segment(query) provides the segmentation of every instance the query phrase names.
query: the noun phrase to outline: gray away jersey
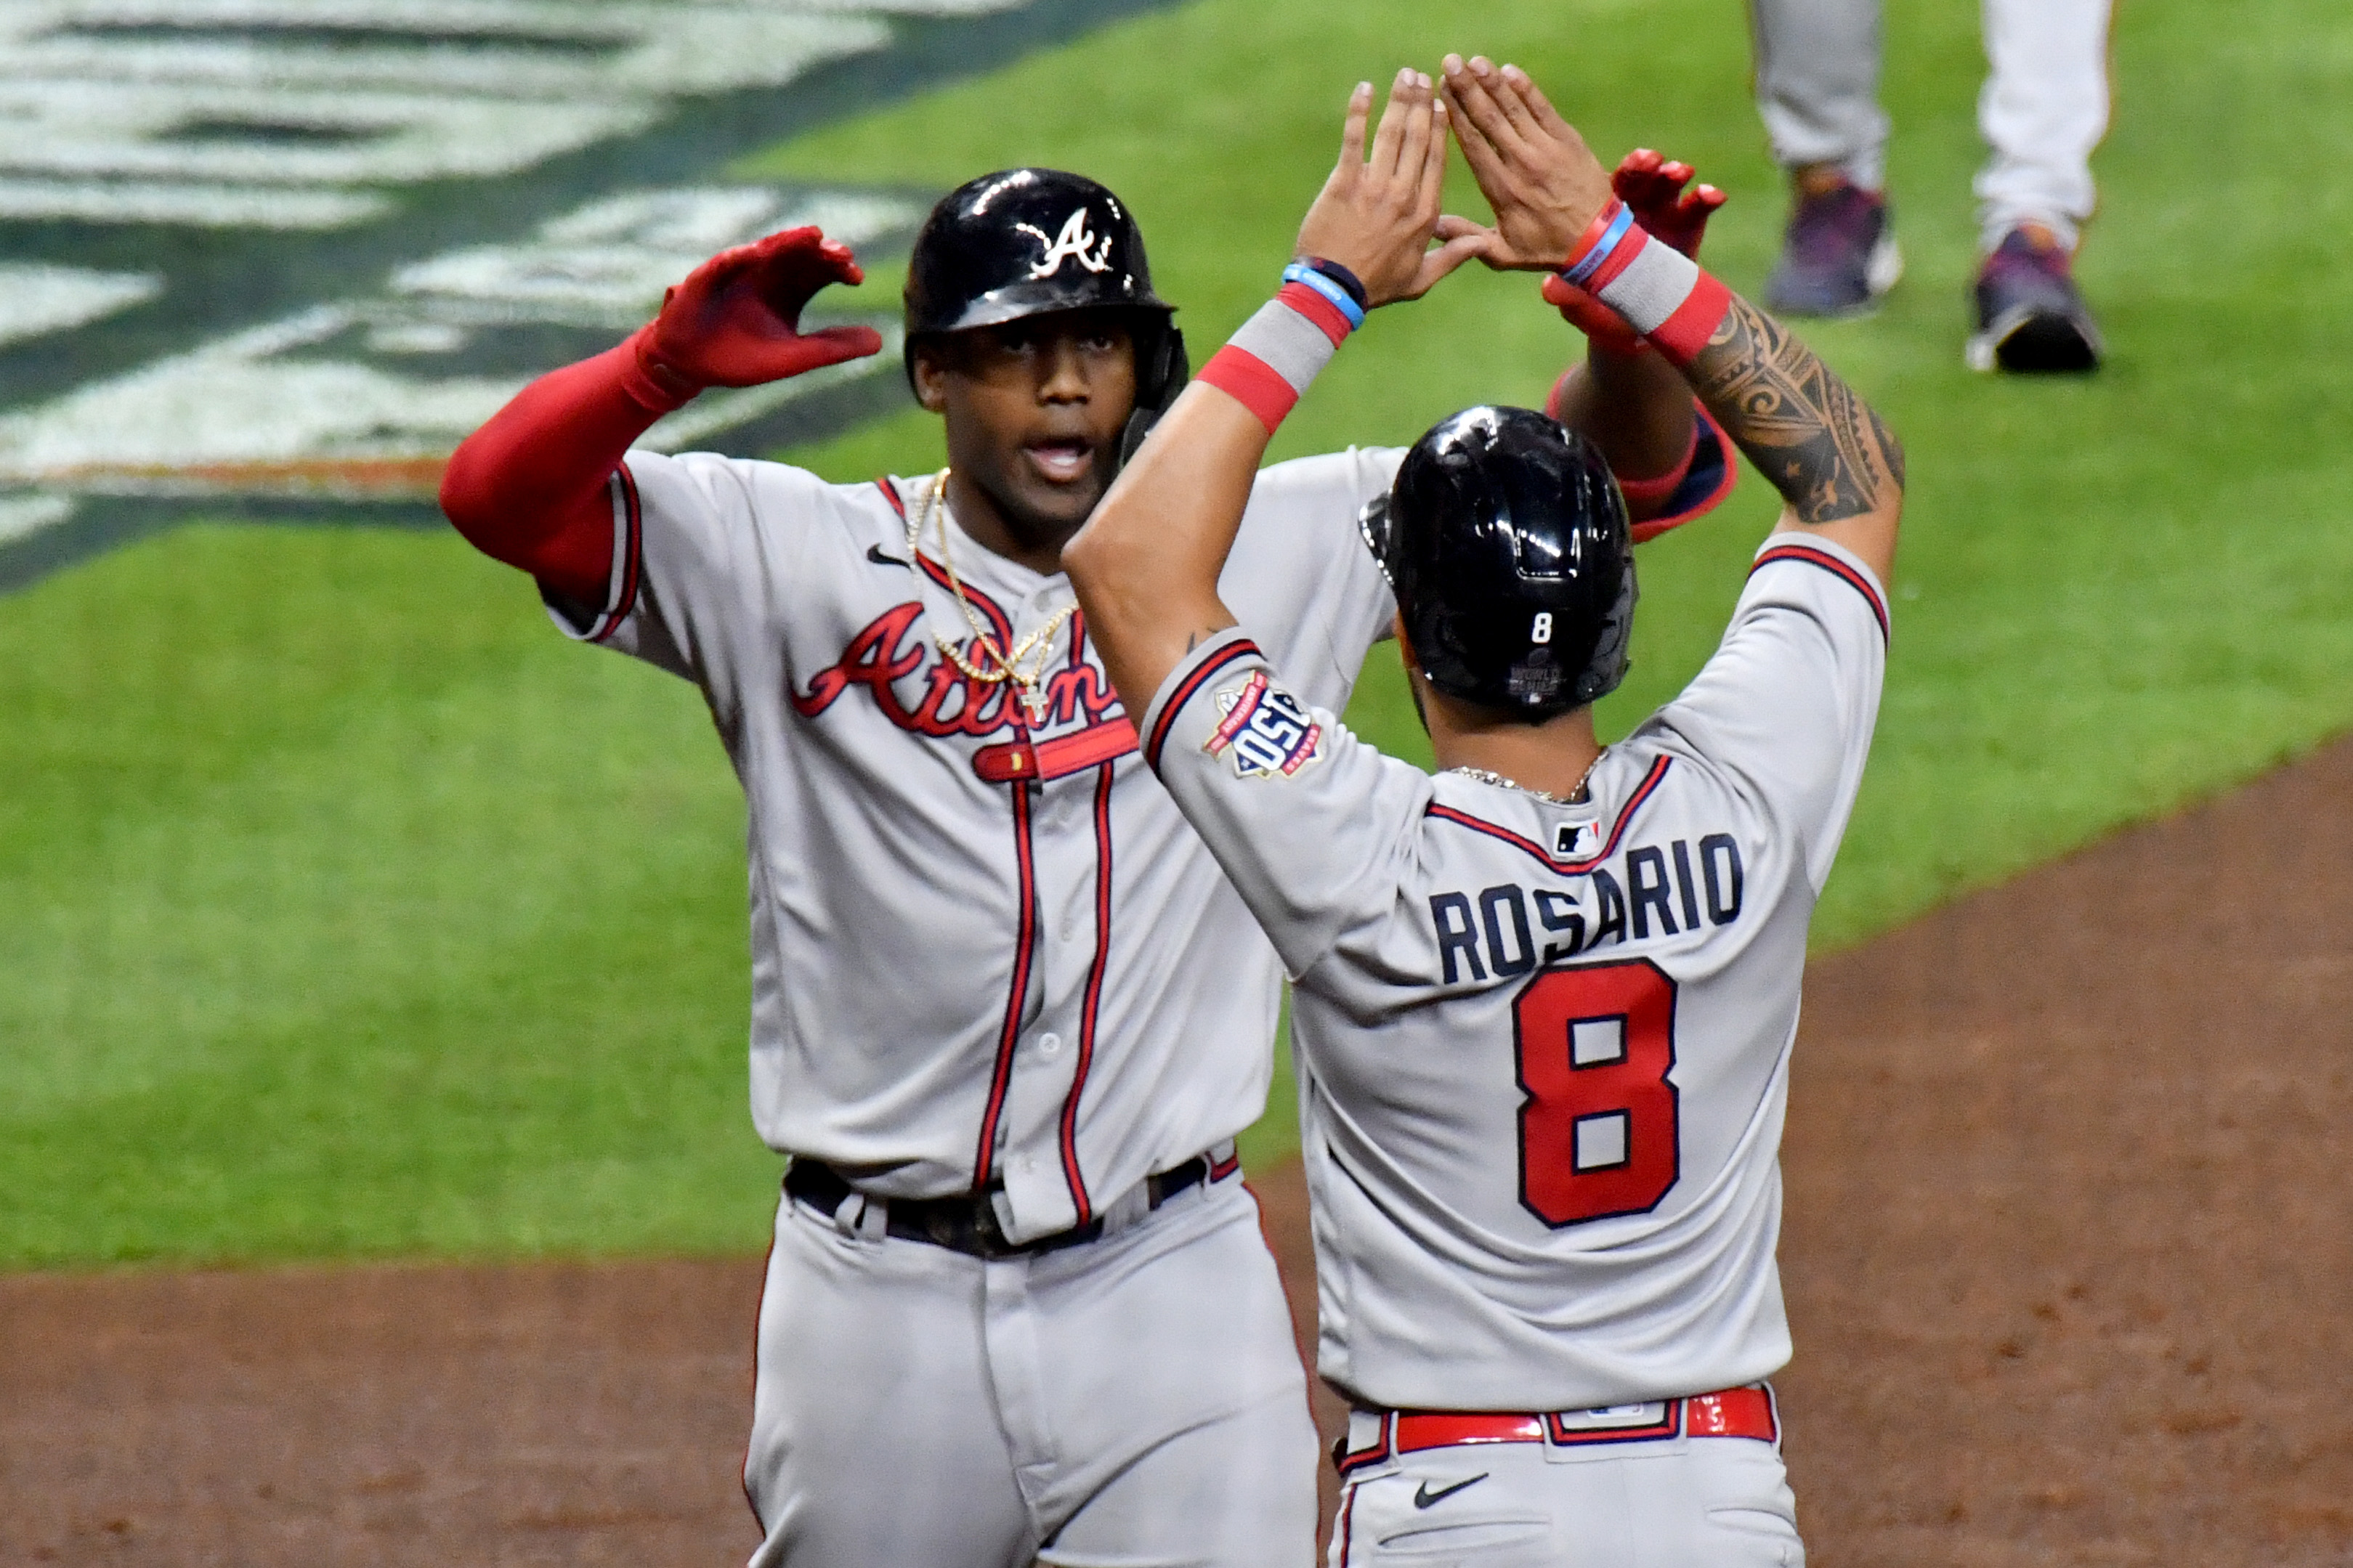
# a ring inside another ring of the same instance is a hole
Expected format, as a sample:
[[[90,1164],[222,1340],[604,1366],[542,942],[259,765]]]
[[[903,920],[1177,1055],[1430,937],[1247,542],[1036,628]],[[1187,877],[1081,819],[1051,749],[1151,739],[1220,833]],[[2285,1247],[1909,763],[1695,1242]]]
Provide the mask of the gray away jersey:
[[[1685,691],[1600,759],[1585,805],[1561,805],[1452,773],[1433,778],[1357,741],[1242,627],[1212,639],[1170,676],[1145,717],[1145,754],[1273,941],[1291,975],[1321,1299],[1320,1373],[1364,1404],[1398,1408],[1544,1410],[1638,1403],[1747,1384],[1784,1365],[1790,1349],[1775,1259],[1779,1208],[1778,1147],[1810,918],[1855,798],[1874,721],[1885,658],[1886,601],[1858,558],[1824,540],[1781,532],[1763,546],[1720,648]]]
[[[936,633],[977,664],[976,637],[950,589],[934,522],[911,559],[906,510],[922,511],[930,479],[839,486],[776,463],[634,453],[613,480],[617,546],[607,603],[584,612],[551,605],[559,625],[697,683],[747,797],[752,965],[751,1098],[755,1126],[772,1148],[828,1161],[880,1196],[937,1197],[1003,1177],[1000,1218],[1017,1241],[1081,1225],[1136,1182],[1236,1135],[1264,1107],[1281,981],[1276,957],[1208,853],[1135,754],[1134,731],[1075,618],[1048,643],[1045,712],[1033,723],[1004,688],[972,683],[939,652]],[[1275,466],[1260,475],[1220,591],[1313,702],[1343,707],[1368,646],[1388,627],[1393,602],[1356,531],[1357,509],[1388,486],[1401,453],[1356,450]],[[1074,601],[1064,576],[1042,576],[983,549],[948,521],[949,552],[981,627],[1015,647]]]

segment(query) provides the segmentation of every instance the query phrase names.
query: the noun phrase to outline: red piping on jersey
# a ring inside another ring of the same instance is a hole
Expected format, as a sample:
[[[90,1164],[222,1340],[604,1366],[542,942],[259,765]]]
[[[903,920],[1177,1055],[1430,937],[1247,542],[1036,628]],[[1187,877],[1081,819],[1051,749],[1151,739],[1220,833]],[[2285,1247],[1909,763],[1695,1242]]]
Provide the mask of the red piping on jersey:
[[[997,1126],[1008,1084],[1029,986],[1036,940],[1036,892],[1030,823],[1032,785],[1023,781],[1011,785],[1020,909],[1016,963],[975,1163],[974,1192],[982,1193],[987,1190],[996,1148]]]
[[[973,1191],[987,1191],[996,1152],[998,1123],[1009,1082],[1034,957],[1037,938],[1035,868],[1031,827],[1031,782],[1014,778],[1011,783],[1020,916],[1015,966],[975,1160]],[[982,590],[951,581],[941,567],[915,549],[913,563],[936,584],[978,608],[988,618],[1001,651],[1011,647],[1011,623],[1005,612]],[[1026,752],[1029,746],[1027,719],[1017,700],[1009,705],[1018,749]],[[874,481],[896,513],[904,518],[904,504],[887,477]]]
[[[940,588],[958,596],[982,612],[990,622],[993,636],[1001,653],[1012,647],[1012,630],[1010,617],[988,595],[968,584],[961,584],[949,578],[943,568],[918,551],[914,557],[915,565]]]
[[[913,549],[913,564],[940,587],[980,609],[988,617],[1001,651],[1011,648],[1012,628],[1010,619],[987,594],[974,586],[950,579],[942,566]],[[874,482],[901,519],[906,516],[903,501],[887,478],[878,478]]]
[[[1241,658],[1265,658],[1253,641],[1245,637],[1229,644],[1203,662],[1171,693],[1144,748],[1145,762],[1157,773],[1160,756],[1169,730],[1180,710],[1188,703],[1205,683],[1219,670]]]
[[[1889,616],[1883,603],[1866,577],[1850,564],[1816,547],[1799,543],[1787,543],[1771,547],[1759,555],[1751,569],[1751,575],[1767,564],[1784,560],[1797,561],[1821,568],[1848,583],[1865,597],[1879,626],[1883,642],[1889,639]]]
[[[611,480],[616,500],[616,547],[622,567],[620,586],[588,634],[586,640],[601,643],[607,640],[632,613],[639,587],[642,551],[642,523],[641,500],[632,475],[625,461],[615,468]]]
[[[1115,773],[1114,760],[1133,747],[1134,727],[1122,719],[1093,727],[1106,731],[1114,723],[1127,731],[1128,745],[1103,758],[1094,805],[1094,826],[1097,847],[1096,947],[1084,995],[1075,1077],[1061,1116],[1061,1149],[1064,1170],[1076,1209],[1078,1225],[1088,1224],[1093,1215],[1075,1146],[1076,1123],[1094,1048],[1100,1002],[1110,952],[1113,870],[1111,802]],[[1085,616],[1080,610],[1071,618],[1070,668],[1085,668]],[[1054,742],[1045,742],[1039,749],[1041,754]]]
[[[1628,826],[1672,765],[1672,758],[1662,755],[1657,759],[1620,811],[1606,843],[1594,855],[1579,859],[1560,859],[1544,849],[1541,846],[1512,831],[1433,800],[1425,809],[1426,816],[1462,826],[1508,844],[1540,860],[1556,874],[1570,875],[1581,873],[1607,859],[1618,847]]]
[[[1075,1145],[1076,1125],[1094,1048],[1101,996],[1106,973],[1112,936],[1113,855],[1111,802],[1115,769],[1108,763],[1101,767],[1094,805],[1094,826],[1097,849],[1096,945],[1083,1001],[1075,1077],[1062,1111],[1060,1132],[1062,1164],[1077,1213],[1076,1225],[1085,1225],[1093,1217]]]

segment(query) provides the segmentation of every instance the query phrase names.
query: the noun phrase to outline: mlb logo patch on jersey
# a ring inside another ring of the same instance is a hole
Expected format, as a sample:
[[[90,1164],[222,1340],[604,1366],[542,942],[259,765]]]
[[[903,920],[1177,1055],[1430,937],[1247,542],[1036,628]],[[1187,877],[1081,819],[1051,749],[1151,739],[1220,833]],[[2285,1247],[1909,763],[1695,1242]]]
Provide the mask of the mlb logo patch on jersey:
[[[1556,828],[1553,854],[1560,858],[1583,858],[1599,853],[1603,844],[1600,823],[1596,820],[1564,822]]]
[[[1289,693],[1271,686],[1263,671],[1253,671],[1242,685],[1218,692],[1214,700],[1224,718],[1203,747],[1212,757],[1231,751],[1239,777],[1291,777],[1320,757],[1322,731]]]

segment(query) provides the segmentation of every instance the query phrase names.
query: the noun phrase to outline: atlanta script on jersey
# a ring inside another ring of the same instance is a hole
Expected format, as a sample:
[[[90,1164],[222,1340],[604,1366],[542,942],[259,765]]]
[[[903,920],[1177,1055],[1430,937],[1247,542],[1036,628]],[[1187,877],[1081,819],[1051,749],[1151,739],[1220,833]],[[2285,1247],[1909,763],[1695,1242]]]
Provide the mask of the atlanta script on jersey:
[[[1779,1209],[1778,1154],[1809,921],[1852,806],[1876,715],[1887,629],[1884,595],[1858,558],[1829,542],[1784,531],[1763,547],[1719,650],[1687,689],[1600,760],[1586,804],[1566,805],[1451,773],[1434,779],[1362,743],[1313,700],[1292,701],[1262,646],[1240,628],[1215,637],[1170,675],[1145,720],[1145,752],[1265,929],[1296,982],[1293,1015],[1321,1293],[1320,1372],[1363,1405],[1398,1409],[1569,1410],[1636,1404],[1750,1384],[1783,1365],[1790,1350],[1775,1260]],[[1255,766],[1236,767],[1234,714],[1278,714]],[[1300,724],[1316,731],[1314,765],[1295,767]]]
[[[999,1217],[1020,1241],[1082,1225],[1141,1181],[1233,1137],[1264,1108],[1281,978],[1273,954],[1194,833],[1135,758],[1135,733],[1076,618],[1059,635],[1035,719],[1008,687],[974,684],[939,652],[936,633],[976,661],[976,639],[939,562],[936,523],[912,557],[905,509],[931,488],[929,479],[840,487],[777,463],[633,453],[614,481],[617,551],[605,605],[551,608],[559,625],[696,682],[703,693],[747,797],[753,987],[751,1069],[754,1120],[771,1147],[827,1161],[879,1197],[933,1197],[1003,1181]],[[1388,487],[1401,453],[1354,450],[1277,466],[1260,474],[1224,584],[1227,597],[1313,702],[1341,707],[1393,601],[1354,530],[1357,508]],[[1001,647],[1012,647],[1073,603],[1068,584],[987,552],[948,519],[949,550],[975,615]]]

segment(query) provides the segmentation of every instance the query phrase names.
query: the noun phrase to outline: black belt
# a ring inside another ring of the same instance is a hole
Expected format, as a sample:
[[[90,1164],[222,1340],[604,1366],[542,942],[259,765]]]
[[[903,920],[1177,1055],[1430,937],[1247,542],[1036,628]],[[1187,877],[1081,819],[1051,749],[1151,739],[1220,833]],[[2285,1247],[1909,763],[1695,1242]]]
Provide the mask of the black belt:
[[[1005,1237],[989,1194],[968,1194],[933,1199],[876,1199],[887,1205],[886,1235],[918,1241],[987,1259],[1049,1252],[1097,1240],[1104,1231],[1102,1219],[1018,1245]],[[795,1158],[785,1174],[785,1193],[831,1217],[857,1190],[833,1167],[813,1159]],[[1201,1155],[1145,1179],[1148,1207],[1155,1210],[1169,1200],[1213,1178],[1209,1157]],[[1229,1162],[1217,1175],[1229,1174],[1233,1167]]]

